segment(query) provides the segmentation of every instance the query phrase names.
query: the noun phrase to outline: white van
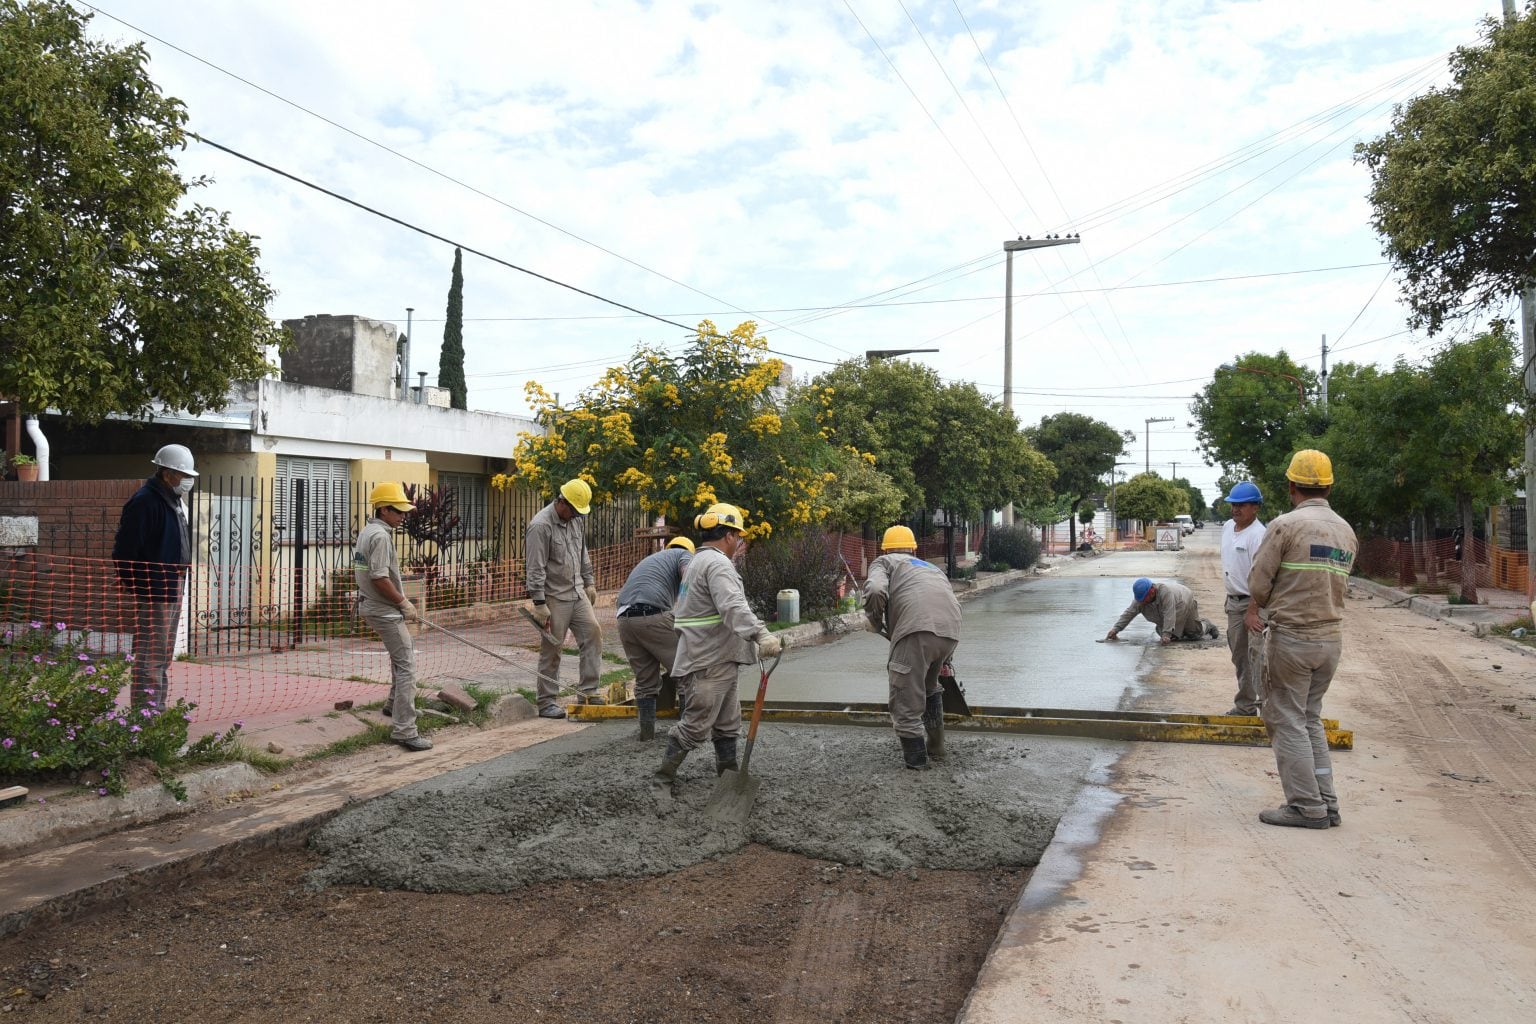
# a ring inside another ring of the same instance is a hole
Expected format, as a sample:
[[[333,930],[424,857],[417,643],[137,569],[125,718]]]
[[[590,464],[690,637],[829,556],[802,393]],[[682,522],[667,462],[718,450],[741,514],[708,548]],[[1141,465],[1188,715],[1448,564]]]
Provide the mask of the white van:
[[[1192,516],[1184,514],[1174,516],[1174,522],[1180,525],[1183,534],[1188,535],[1193,533],[1195,528]]]

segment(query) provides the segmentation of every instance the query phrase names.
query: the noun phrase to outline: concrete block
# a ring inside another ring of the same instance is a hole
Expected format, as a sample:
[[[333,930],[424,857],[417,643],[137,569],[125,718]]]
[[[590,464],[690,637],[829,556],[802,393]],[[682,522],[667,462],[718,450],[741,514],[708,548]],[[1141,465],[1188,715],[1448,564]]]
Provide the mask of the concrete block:
[[[35,548],[38,543],[38,518],[34,516],[0,516],[0,548],[31,547]]]
[[[499,698],[492,707],[490,714],[493,720],[499,723],[513,722],[537,717],[537,708],[520,694],[506,694]]]

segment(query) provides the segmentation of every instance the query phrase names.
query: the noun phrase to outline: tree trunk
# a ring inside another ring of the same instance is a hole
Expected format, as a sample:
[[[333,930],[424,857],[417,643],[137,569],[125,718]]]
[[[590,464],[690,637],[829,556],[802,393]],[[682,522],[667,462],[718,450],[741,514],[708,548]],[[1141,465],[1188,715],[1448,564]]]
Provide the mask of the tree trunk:
[[[1471,496],[1464,493],[1457,495],[1457,500],[1462,532],[1461,555],[1461,597],[1467,604],[1478,604],[1477,579],[1477,565],[1474,553],[1474,508]]]
[[[1069,510],[1069,552],[1075,552],[1077,549],[1076,532],[1077,518],[1077,511],[1083,500],[1084,499],[1080,497],[1073,502]]]

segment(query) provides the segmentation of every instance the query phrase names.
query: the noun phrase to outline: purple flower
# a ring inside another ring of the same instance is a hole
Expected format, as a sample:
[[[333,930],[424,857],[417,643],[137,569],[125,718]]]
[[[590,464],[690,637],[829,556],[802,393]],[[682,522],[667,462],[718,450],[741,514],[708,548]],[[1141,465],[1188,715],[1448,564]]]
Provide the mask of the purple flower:
[[[104,796],[108,795],[108,789],[105,787],[100,787],[97,791],[99,796]]]
[[[135,725],[130,728],[130,733],[137,733],[142,731],[142,726]]]
[[[182,716],[184,720],[190,723],[192,720],[192,716],[189,714],[183,714]]]
[[[110,769],[102,769],[101,774],[103,778],[110,778]]]
[[[61,724],[57,718],[49,718],[46,723],[51,726],[57,726]]]
[[[0,747],[7,749],[11,748],[15,745],[15,741],[13,737],[8,737],[1,741],[0,742]]]
[[[91,660],[89,655],[84,653],[80,653],[76,656],[78,661],[87,662]]]
[[[55,629],[61,632],[67,630],[67,624],[64,622],[55,622]]]
[[[40,758],[40,753],[36,751],[31,752],[31,756],[34,760]]]
[[[243,728],[244,724],[243,720],[236,720],[233,724],[235,728]]]
[[[130,663],[135,660],[133,654],[129,653],[130,654],[125,655],[125,660]]]
[[[139,710],[139,714],[143,717],[148,718],[153,717],[154,713],[152,709],[144,708]]]
[[[87,675],[91,675],[95,674],[97,670],[95,666],[91,665],[87,665],[83,670],[83,674]]]
[[[29,622],[29,627],[33,629],[40,629],[43,627],[43,623],[37,620],[33,620]]]
[[[36,654],[32,656],[33,663],[41,663],[42,659],[41,655]]]

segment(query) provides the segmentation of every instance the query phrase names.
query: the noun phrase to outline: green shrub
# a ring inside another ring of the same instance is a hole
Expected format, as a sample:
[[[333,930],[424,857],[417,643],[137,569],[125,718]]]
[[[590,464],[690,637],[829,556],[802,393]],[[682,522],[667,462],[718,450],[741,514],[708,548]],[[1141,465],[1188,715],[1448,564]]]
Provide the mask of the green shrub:
[[[174,763],[186,741],[192,706],[181,700],[162,712],[118,706],[116,699],[128,676],[128,659],[103,657],[88,650],[86,633],[71,631],[64,622],[48,625],[36,620],[0,635],[0,773],[0,777],[44,776],[54,773],[90,773],[97,794],[121,794],[125,787],[125,769],[130,760],[144,757],[163,769]]]
[[[790,538],[775,538],[750,544],[741,573],[747,598],[756,613],[766,622],[776,619],[778,592],[783,589],[797,589],[800,595],[800,618],[805,622],[837,614],[839,603],[838,586],[843,571],[837,553],[830,548],[823,534],[817,531]]]
[[[1038,562],[1040,555],[1040,542],[1035,528],[1027,525],[999,526],[990,528],[984,547],[986,559],[989,563],[1003,563],[1014,569],[1029,569]]]

